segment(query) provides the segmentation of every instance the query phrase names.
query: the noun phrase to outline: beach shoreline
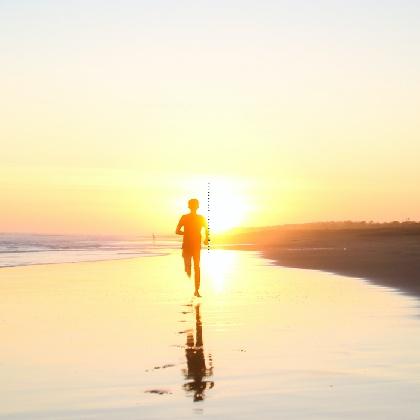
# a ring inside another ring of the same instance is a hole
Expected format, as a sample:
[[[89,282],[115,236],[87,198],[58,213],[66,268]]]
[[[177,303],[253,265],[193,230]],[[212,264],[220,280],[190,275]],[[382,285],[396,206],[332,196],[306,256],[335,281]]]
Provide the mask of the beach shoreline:
[[[116,419],[126,416],[149,419],[193,419],[199,409],[208,419],[228,418],[274,418],[278,412],[289,413],[290,419],[357,418],[382,419],[389,414],[415,420],[419,408],[412,404],[418,394],[420,331],[419,308],[415,299],[357,280],[315,271],[280,267],[261,257],[261,253],[213,249],[202,254],[202,299],[193,299],[193,282],[185,275],[179,249],[159,257],[13,267],[0,271],[2,317],[0,331],[3,345],[0,351],[2,365],[0,419],[99,417]],[[383,398],[391,404],[384,407]]]
[[[232,236],[225,240],[225,247],[236,249],[250,249],[260,251],[263,257],[273,260],[277,264],[285,267],[318,270],[355,278],[362,278],[380,286],[391,287],[403,292],[420,298],[420,229],[416,224],[409,229],[398,226],[388,226],[384,228],[379,226],[350,229],[346,228],[332,229],[328,228],[310,229],[289,229],[282,227],[267,230],[263,229]],[[241,242],[248,245],[237,245]]]

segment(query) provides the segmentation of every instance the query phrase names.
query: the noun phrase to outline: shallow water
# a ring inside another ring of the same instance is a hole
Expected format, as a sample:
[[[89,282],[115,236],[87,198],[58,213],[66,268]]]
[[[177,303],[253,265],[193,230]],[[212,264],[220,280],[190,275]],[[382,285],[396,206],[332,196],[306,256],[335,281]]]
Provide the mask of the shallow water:
[[[417,419],[420,411],[420,310],[416,299],[358,280],[321,272],[277,267],[249,251],[203,251],[203,299],[192,299],[192,282],[185,277],[179,252],[163,256],[103,262],[8,268],[0,271],[0,418],[87,418],[184,419],[200,415],[205,418],[368,419]]]
[[[64,235],[12,234],[0,233],[0,268],[32,265],[66,263],[73,263],[91,261],[99,261],[115,259],[124,259],[142,256],[165,255],[168,249],[172,250],[180,247],[179,241],[163,237],[140,237],[128,239],[111,237]]]

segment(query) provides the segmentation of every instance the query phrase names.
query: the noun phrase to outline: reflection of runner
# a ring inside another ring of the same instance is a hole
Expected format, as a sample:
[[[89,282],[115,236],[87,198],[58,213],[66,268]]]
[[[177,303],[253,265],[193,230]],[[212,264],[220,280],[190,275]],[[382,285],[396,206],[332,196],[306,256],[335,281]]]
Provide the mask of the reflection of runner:
[[[185,270],[188,276],[191,277],[191,259],[194,263],[195,296],[200,296],[199,292],[200,284],[200,263],[201,241],[201,234],[203,227],[205,230],[205,237],[204,244],[207,245],[209,240],[207,223],[205,217],[197,214],[199,203],[197,199],[191,199],[187,202],[191,213],[183,215],[180,219],[176,229],[176,234],[183,235],[182,255],[184,259]]]
[[[213,388],[215,382],[202,379],[213,375],[213,369],[210,358],[210,367],[207,368],[204,354],[202,332],[202,326],[200,314],[200,305],[195,305],[196,325],[196,335],[195,344],[193,335],[190,331],[187,336],[186,349],[187,368],[184,372],[185,378],[189,381],[184,384],[184,388],[186,391],[190,391],[194,393],[193,397],[194,402],[203,400],[205,397],[204,390]]]

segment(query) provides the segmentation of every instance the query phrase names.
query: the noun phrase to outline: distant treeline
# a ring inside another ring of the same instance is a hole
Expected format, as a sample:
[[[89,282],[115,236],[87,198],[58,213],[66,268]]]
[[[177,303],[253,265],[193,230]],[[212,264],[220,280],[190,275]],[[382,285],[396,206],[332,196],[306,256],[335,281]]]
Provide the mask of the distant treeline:
[[[382,223],[371,221],[328,221],[326,222],[317,222],[298,224],[290,224],[275,226],[274,228],[306,230],[311,230],[328,229],[332,230],[353,229],[378,229],[398,227],[405,227],[420,228],[420,222],[416,221],[398,221],[382,222]]]
[[[398,221],[384,222],[382,223],[370,221],[334,221],[279,225],[277,226],[245,228],[237,228],[216,237],[216,243],[266,243],[289,244],[293,242],[313,242],[339,241],[350,238],[354,239],[368,236],[385,237],[410,236],[414,238],[420,236],[420,222],[407,220],[402,222]]]

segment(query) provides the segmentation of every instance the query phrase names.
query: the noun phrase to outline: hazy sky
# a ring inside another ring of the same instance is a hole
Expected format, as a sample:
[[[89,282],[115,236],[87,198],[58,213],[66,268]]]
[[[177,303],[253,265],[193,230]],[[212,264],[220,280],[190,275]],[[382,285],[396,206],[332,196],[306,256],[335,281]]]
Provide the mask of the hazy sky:
[[[259,225],[325,220],[362,219],[371,220],[420,219],[419,169],[420,143],[420,3],[415,1],[263,1],[200,0],[100,1],[0,1],[0,140],[1,144],[0,165],[1,186],[0,231],[119,233],[171,232],[188,196],[206,197],[207,181],[212,181],[213,211],[219,224],[226,210],[231,225],[237,211],[240,224]]]

